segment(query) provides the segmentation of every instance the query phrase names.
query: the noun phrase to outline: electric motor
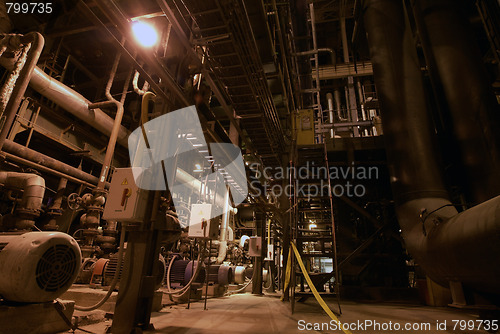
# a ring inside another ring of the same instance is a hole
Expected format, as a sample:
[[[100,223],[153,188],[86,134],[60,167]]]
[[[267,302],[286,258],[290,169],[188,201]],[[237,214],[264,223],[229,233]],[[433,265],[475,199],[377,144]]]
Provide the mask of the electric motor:
[[[52,301],[67,291],[78,275],[81,263],[81,253],[77,242],[69,235],[59,232],[30,232],[20,233],[14,232],[12,233],[0,233],[0,294],[5,300],[17,302],[26,302],[31,303]]]

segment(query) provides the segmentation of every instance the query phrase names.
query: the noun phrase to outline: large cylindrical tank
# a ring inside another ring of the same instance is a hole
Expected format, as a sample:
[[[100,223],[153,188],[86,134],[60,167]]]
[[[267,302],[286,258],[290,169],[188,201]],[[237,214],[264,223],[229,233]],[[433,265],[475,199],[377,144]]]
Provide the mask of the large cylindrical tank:
[[[31,303],[52,301],[67,291],[78,275],[81,262],[81,253],[77,242],[69,235],[59,232],[28,232],[26,233],[0,233],[0,294],[5,300],[17,302],[26,302]]]

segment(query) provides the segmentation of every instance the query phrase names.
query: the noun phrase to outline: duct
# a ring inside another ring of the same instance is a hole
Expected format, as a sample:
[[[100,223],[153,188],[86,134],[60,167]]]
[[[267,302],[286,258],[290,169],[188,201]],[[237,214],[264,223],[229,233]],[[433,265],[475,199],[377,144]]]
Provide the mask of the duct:
[[[90,125],[100,132],[108,136],[111,134],[111,130],[113,126],[113,119],[100,109],[89,110],[90,101],[74,90],[68,87],[62,83],[51,77],[38,67],[35,67],[32,73],[31,78],[29,83],[32,88],[58,105],[62,108],[81,120]],[[119,132],[117,142],[124,147],[127,147],[129,131],[121,125]],[[13,62],[0,57],[1,61],[0,64],[9,69],[13,67]]]
[[[421,73],[410,30],[405,28],[404,12],[401,3],[389,0],[365,0],[364,5],[364,19],[381,107],[384,134],[391,176],[391,181],[396,202],[396,212],[407,249],[421,266],[431,279],[445,286],[451,281],[458,281],[479,291],[498,293],[500,289],[497,283],[500,265],[500,246],[498,242],[500,228],[499,197],[458,214],[448,199],[442,180],[431,120],[426,110],[426,104]]]
[[[422,16],[421,33],[427,34],[429,45],[423,45],[428,47],[432,58],[430,70],[434,72],[441,82],[453,125],[453,131],[460,149],[463,163],[467,174],[464,179],[468,180],[474,203],[480,203],[500,194],[500,122],[500,109],[488,80],[479,48],[469,27],[469,22],[462,16],[454,0],[423,0],[418,3]]]
[[[34,219],[39,216],[45,191],[45,181],[42,177],[35,174],[28,173],[8,172],[0,172],[0,183],[6,187],[24,190],[20,205],[16,208],[15,217],[15,227],[18,229],[31,229],[35,224]],[[2,225],[7,228],[6,223],[5,216],[3,218]]]

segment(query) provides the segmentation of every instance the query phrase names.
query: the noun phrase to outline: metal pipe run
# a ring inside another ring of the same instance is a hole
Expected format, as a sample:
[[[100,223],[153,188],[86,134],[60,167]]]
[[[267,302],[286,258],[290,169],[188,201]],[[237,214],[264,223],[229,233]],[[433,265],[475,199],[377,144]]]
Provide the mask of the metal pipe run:
[[[329,122],[332,126],[334,124],[335,120],[334,115],[334,111],[333,96],[331,93],[327,93],[326,95],[328,106],[329,118]],[[330,131],[330,138],[334,138],[334,132],[333,127]]]
[[[434,72],[441,83],[452,121],[453,131],[458,144],[466,174],[464,178],[472,194],[472,201],[477,204],[500,194],[500,122],[500,109],[486,74],[480,50],[475,40],[468,21],[460,12],[455,1],[451,0],[424,0],[416,2],[417,15],[422,15],[422,23],[419,27],[428,38],[429,45],[423,45],[428,47],[435,66],[430,66],[429,70]]]
[[[23,191],[23,195],[20,204],[16,207],[16,211],[12,217],[15,221],[15,228],[20,229],[31,229],[35,224],[34,219],[39,216],[45,191],[45,180],[39,175],[29,173],[7,172],[0,172],[0,184],[3,184],[5,187],[18,189]],[[7,215],[2,218],[1,224],[3,228],[9,228],[7,221],[9,220],[10,215]]]
[[[435,143],[435,133],[427,107],[421,70],[410,29],[406,21],[402,3],[390,0],[365,0],[363,4],[364,20],[381,108],[384,133],[398,220],[407,249],[431,279],[444,286],[448,286],[450,281],[461,282],[464,286],[490,293],[499,293],[498,278],[500,274],[500,245],[497,241],[500,228],[500,197],[479,205],[459,214],[450,202],[442,180],[442,168],[438,160],[439,155]]]
[[[19,73],[18,79],[16,81],[4,112],[4,123],[0,133],[0,151],[2,148],[3,144],[14,121],[20,104],[29,83],[43,48],[44,44],[44,38],[39,32],[32,32],[20,38],[22,44],[30,44],[25,63]],[[18,70],[17,66],[14,71]]]
[[[111,134],[111,130],[113,126],[113,119],[106,114],[105,112],[98,108],[89,110],[90,101],[80,94],[62,83],[51,77],[38,67],[35,67],[32,73],[29,85],[36,91],[55,103],[68,112],[79,119],[90,125],[95,129],[108,136]],[[123,147],[128,147],[128,135],[131,133],[121,125],[117,141]],[[13,63],[1,57],[0,63],[8,69],[12,68]]]
[[[314,55],[320,52],[325,52],[329,53],[333,67],[334,66],[336,65],[336,54],[334,50],[330,48],[319,48],[315,49],[306,51],[298,52],[291,54],[294,56],[301,56]]]
[[[61,173],[65,176],[70,176],[75,178],[74,182],[80,182],[82,181],[93,185],[97,184],[98,178],[81,170],[66,164],[62,162],[35,151],[24,146],[9,140],[6,140],[3,147],[4,151],[11,154],[12,156],[7,155],[8,158],[11,158],[22,164],[25,163],[21,160],[20,162],[17,158],[22,159],[35,164],[35,166],[30,166],[37,169],[41,166]]]
[[[97,186],[95,190],[98,192],[100,191],[104,191],[104,187],[110,168],[115,149],[116,144],[120,131],[124,110],[123,102],[124,102],[129,82],[130,76],[126,81],[124,87],[124,92],[120,101],[114,99],[110,92],[121,57],[121,53],[118,53],[115,58],[111,71],[110,76],[105,89],[105,95],[108,100],[107,102],[93,104],[89,105],[89,109],[92,109],[101,105],[114,105],[116,108],[116,113],[110,136]]]

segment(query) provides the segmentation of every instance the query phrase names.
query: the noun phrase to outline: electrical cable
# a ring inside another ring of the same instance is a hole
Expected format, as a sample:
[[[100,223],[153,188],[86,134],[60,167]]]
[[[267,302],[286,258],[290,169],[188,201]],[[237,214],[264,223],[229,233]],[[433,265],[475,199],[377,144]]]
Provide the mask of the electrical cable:
[[[118,263],[117,270],[114,276],[113,280],[110,285],[107,293],[100,301],[95,304],[91,306],[84,306],[74,305],[74,309],[81,311],[91,311],[96,309],[103,305],[109,298],[112,294],[118,282],[119,278],[119,274],[122,268],[123,264],[124,247],[125,241],[125,229],[126,228],[122,227],[119,246],[118,257]]]
[[[182,296],[190,287],[194,281],[197,277],[202,266],[201,264],[203,259],[202,255],[203,251],[204,250],[200,249],[198,256],[196,267],[196,269],[191,278],[189,282],[182,288],[178,290],[174,291],[171,290],[170,281],[170,274],[173,263],[175,261],[175,257],[172,258],[169,264],[167,272],[167,291],[169,292],[163,292],[168,295]]]

